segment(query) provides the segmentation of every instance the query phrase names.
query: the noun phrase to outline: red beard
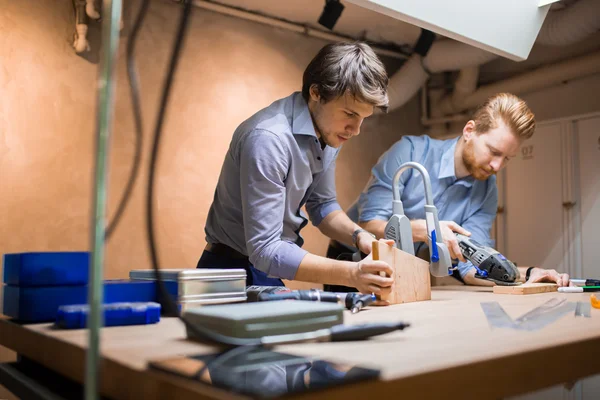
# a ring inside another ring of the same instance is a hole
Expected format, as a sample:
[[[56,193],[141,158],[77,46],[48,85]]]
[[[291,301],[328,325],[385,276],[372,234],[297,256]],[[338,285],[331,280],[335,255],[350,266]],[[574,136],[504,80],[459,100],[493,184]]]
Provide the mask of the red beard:
[[[494,170],[488,167],[477,165],[475,155],[473,142],[467,142],[465,146],[462,156],[463,162],[465,166],[469,172],[475,179],[480,180],[485,180],[496,173]]]

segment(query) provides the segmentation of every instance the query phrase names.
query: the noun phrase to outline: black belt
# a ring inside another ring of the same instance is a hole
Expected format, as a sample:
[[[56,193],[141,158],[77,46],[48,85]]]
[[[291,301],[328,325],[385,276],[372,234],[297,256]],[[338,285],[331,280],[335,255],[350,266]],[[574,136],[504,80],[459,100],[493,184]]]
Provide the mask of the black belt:
[[[249,257],[245,255],[226,245],[219,243],[214,244],[208,243],[205,248],[205,250],[214,254],[225,256],[235,259],[246,260],[244,261],[249,261]]]

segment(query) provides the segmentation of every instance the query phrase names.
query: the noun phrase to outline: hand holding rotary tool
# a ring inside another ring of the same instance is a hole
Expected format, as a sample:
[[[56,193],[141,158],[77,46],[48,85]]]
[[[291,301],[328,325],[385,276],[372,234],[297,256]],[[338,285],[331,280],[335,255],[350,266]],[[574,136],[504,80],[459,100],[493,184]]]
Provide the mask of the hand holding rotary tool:
[[[519,285],[520,283],[516,282],[519,277],[519,271],[515,264],[513,263],[496,250],[488,246],[479,243],[473,239],[461,234],[456,233],[458,244],[465,259],[471,262],[476,269],[475,277],[481,279],[488,280],[500,285],[510,286],[511,285]]]

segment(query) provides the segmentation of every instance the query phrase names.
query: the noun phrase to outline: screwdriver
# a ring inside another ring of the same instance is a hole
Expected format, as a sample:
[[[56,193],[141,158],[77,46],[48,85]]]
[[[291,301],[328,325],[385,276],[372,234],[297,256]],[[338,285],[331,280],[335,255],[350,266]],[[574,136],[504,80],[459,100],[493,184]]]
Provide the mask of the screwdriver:
[[[322,291],[314,289],[308,290],[300,290],[277,293],[262,293],[258,295],[258,301],[294,300],[298,300],[339,303],[343,305],[354,314],[364,307],[374,302],[376,299],[375,295],[371,294],[361,294],[352,292],[348,293],[339,293]]]

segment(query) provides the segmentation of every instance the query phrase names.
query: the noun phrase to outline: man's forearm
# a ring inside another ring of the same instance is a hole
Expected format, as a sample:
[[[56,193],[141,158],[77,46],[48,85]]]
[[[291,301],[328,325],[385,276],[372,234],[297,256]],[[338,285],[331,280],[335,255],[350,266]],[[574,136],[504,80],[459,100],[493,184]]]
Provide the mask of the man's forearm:
[[[496,286],[494,285],[496,284],[491,281],[477,278],[475,278],[475,269],[471,269],[463,278],[463,282],[464,281],[466,285],[481,286]]]
[[[410,221],[413,234],[413,242],[427,242],[428,240],[427,229],[425,220],[421,219],[413,220]]]
[[[385,228],[388,221],[378,220],[377,219],[365,222],[361,222],[359,225],[364,229],[374,234],[377,239],[382,239],[385,235]]]
[[[363,222],[359,223],[362,228],[376,235],[378,239],[384,238],[385,234],[385,228],[387,224],[387,221],[381,220],[370,220],[372,221]],[[413,242],[422,242],[427,241],[426,228],[424,220],[411,220],[411,227],[413,238]]]
[[[328,237],[350,246],[353,246],[352,237],[353,232],[360,227],[349,218],[346,213],[340,210],[336,210],[327,215],[318,226],[319,230]]]
[[[326,284],[333,284],[351,286],[351,277],[352,269],[358,268],[358,264],[354,262],[339,261],[323,257],[308,253],[304,256],[296,273],[295,280]]]

